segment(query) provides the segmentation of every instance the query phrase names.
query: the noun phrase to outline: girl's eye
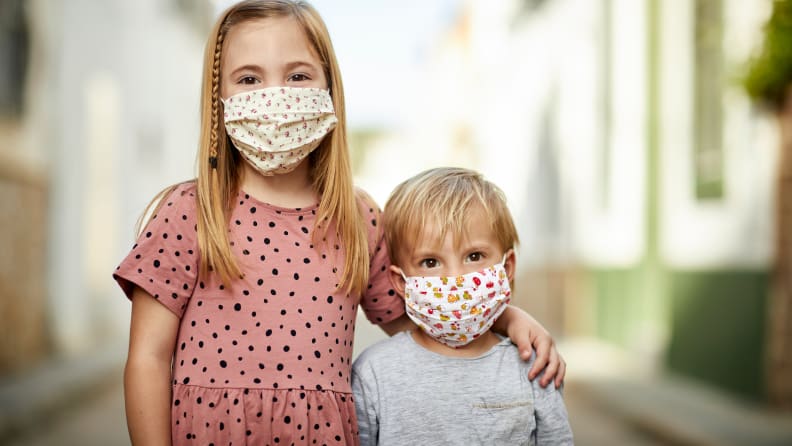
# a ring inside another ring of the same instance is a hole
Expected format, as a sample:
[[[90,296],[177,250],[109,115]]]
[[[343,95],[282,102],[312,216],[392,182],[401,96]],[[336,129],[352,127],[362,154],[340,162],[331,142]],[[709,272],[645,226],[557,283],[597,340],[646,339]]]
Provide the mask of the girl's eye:
[[[251,76],[245,76],[238,81],[238,83],[248,85],[258,83],[258,81],[255,77]]]
[[[311,78],[305,74],[301,73],[296,73],[289,76],[288,81],[297,82],[306,81],[311,80]]]
[[[435,259],[430,258],[422,260],[419,264],[420,266],[424,268],[433,268],[437,267],[438,263],[436,259]]]
[[[483,257],[482,253],[478,252],[475,252],[468,255],[468,261],[471,262],[476,262],[480,261]]]

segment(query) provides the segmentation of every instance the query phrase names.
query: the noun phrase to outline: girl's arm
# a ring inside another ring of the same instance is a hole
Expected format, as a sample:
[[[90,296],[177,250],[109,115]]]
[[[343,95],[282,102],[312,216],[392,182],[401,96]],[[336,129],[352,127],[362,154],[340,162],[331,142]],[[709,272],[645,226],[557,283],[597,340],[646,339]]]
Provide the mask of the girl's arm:
[[[522,359],[527,360],[531,357],[532,346],[536,351],[536,359],[529,373],[529,378],[533,380],[544,369],[543,375],[540,379],[541,386],[545,387],[553,380],[557,388],[562,384],[566,368],[565,362],[556,349],[553,339],[547,330],[526,312],[510,304],[493,325],[492,330],[511,339],[518,347]]]
[[[412,330],[418,328],[412,321],[405,313],[396,319],[392,321],[385,323],[379,325],[382,330],[390,336],[392,336],[402,331]]]
[[[179,325],[179,318],[144,290],[136,287],[132,295],[132,309],[129,350],[124,373],[124,388],[127,423],[132,445],[171,445],[171,366]]]

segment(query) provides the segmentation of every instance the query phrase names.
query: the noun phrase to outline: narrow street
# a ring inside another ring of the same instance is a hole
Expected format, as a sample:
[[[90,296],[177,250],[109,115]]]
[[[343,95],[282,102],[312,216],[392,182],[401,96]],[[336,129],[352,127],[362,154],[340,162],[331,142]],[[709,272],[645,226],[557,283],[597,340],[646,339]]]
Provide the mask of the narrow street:
[[[9,442],[6,446],[120,446],[129,444],[125,421],[122,389],[119,385],[62,414],[41,429]],[[577,445],[587,446],[614,445],[649,446],[667,444],[644,433],[602,410],[596,401],[592,401],[575,392],[575,384],[569,382],[565,392],[566,402]]]
[[[98,394],[90,396],[62,411],[57,416],[34,431],[30,431],[9,441],[6,446],[117,446],[129,444],[125,421],[121,373],[118,371],[116,379],[117,384]],[[575,438],[576,445],[588,446],[611,445],[654,446],[668,443],[636,428],[624,420],[610,413],[596,401],[588,397],[573,380],[567,380],[565,391],[565,398]],[[357,323],[357,333],[356,350],[360,350],[384,337],[382,333],[359,316]]]
[[[102,446],[129,445],[124,412],[123,389],[121,384],[122,378],[119,372],[117,381],[118,385],[110,388],[99,394],[88,397],[80,403],[60,412],[56,418],[49,420],[38,429],[8,442],[6,446]]]

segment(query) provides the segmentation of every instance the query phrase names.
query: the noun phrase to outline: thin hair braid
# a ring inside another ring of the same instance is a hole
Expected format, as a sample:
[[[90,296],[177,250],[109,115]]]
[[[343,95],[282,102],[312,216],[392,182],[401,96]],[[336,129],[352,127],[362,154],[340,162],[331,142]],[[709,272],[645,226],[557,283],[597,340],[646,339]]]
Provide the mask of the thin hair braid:
[[[220,74],[220,58],[225,34],[222,29],[218,32],[217,42],[215,48],[212,73],[212,113],[211,122],[210,145],[210,156],[216,159],[217,155],[217,149],[219,144],[218,137],[218,130],[219,120],[218,116],[219,108],[219,96]]]

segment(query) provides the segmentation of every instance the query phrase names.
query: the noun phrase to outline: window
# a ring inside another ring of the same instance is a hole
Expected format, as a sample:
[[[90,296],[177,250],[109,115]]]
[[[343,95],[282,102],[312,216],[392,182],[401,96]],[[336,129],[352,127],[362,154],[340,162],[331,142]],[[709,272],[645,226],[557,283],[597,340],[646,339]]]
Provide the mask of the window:
[[[0,118],[18,118],[22,112],[24,84],[28,57],[28,32],[26,19],[23,6],[23,0],[0,0]]]
[[[699,200],[721,199],[724,195],[724,160],[722,130],[723,117],[722,94],[724,81],[723,74],[723,0],[695,0],[695,49],[694,72],[693,155],[695,197]]]

